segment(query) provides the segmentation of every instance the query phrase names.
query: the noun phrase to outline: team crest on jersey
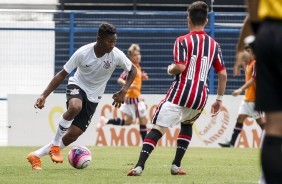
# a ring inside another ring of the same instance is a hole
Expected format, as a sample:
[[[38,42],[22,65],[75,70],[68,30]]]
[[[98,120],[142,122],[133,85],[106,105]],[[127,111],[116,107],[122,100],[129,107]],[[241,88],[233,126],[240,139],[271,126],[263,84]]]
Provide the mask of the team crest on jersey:
[[[111,67],[111,63],[113,62],[109,61],[104,61],[104,63],[103,67],[105,70],[109,70]]]

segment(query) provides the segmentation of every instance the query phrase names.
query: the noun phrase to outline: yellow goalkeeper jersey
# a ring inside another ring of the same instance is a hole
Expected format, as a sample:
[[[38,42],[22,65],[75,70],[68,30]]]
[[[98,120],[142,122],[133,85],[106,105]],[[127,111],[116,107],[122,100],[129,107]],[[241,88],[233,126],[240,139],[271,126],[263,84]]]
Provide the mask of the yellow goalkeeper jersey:
[[[282,21],[282,0],[260,0],[260,2],[258,12],[259,17],[262,19],[270,18],[271,19],[281,19]]]

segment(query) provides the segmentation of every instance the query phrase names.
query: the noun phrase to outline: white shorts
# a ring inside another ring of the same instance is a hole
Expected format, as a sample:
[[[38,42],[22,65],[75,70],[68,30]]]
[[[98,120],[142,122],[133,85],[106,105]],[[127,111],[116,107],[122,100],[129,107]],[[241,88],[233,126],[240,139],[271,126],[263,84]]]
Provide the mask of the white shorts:
[[[182,123],[187,124],[193,124],[195,120],[199,117],[202,111],[203,110],[196,110],[180,106],[179,106],[167,101],[162,101],[159,105],[155,112],[155,113],[152,119],[152,123],[163,127],[172,127],[182,122]]]
[[[243,114],[251,116],[255,119],[257,119],[261,117],[261,114],[257,111],[255,109],[255,102],[250,102],[242,101],[239,107],[239,114]]]
[[[120,108],[121,112],[122,112],[130,116],[134,119],[141,117],[145,117],[146,115],[146,106],[144,102],[145,101],[140,101],[136,104],[125,104],[127,103],[122,104]]]

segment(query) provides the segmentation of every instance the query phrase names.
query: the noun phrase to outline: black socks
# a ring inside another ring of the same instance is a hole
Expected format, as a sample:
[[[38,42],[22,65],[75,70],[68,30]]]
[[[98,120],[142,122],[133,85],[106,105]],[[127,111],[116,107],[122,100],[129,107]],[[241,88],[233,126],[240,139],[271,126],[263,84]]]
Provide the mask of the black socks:
[[[120,118],[116,118],[118,119],[109,119],[108,123],[106,124],[120,125],[122,125],[120,126],[124,125],[125,120]]]
[[[233,131],[232,137],[230,143],[233,147],[234,146],[238,136],[241,132],[242,131],[243,123],[237,122]]]
[[[262,146],[261,155],[261,161],[262,167],[267,184],[281,184],[282,182],[282,139],[281,137],[277,137],[266,135],[263,142]]]
[[[175,157],[172,163],[178,167],[180,167],[182,158],[185,154],[186,150],[187,149],[192,137],[192,125],[188,124],[182,124],[181,122],[181,129],[177,139],[177,147]]]
[[[138,162],[136,165],[136,167],[139,166],[141,166],[144,171],[144,167],[145,163],[149,156],[156,146],[158,142],[158,141],[162,136],[161,132],[160,131],[156,129],[152,129],[146,136],[143,143],[142,150],[141,150]]]

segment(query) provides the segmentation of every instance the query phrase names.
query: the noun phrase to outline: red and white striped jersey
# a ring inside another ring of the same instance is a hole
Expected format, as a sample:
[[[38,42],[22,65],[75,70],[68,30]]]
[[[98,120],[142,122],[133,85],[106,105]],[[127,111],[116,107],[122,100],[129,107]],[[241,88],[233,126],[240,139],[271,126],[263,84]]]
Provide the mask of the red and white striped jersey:
[[[186,65],[185,70],[181,73],[175,76],[175,79],[167,93],[166,100],[171,102],[177,105],[198,110],[203,109],[205,105],[207,98],[208,93],[207,90],[207,80],[211,66],[213,66],[216,73],[220,71],[225,69],[224,62],[222,56],[221,50],[219,44],[212,38],[203,31],[193,31],[188,34],[178,37],[175,42],[174,47],[174,60],[175,64],[181,64]]]

